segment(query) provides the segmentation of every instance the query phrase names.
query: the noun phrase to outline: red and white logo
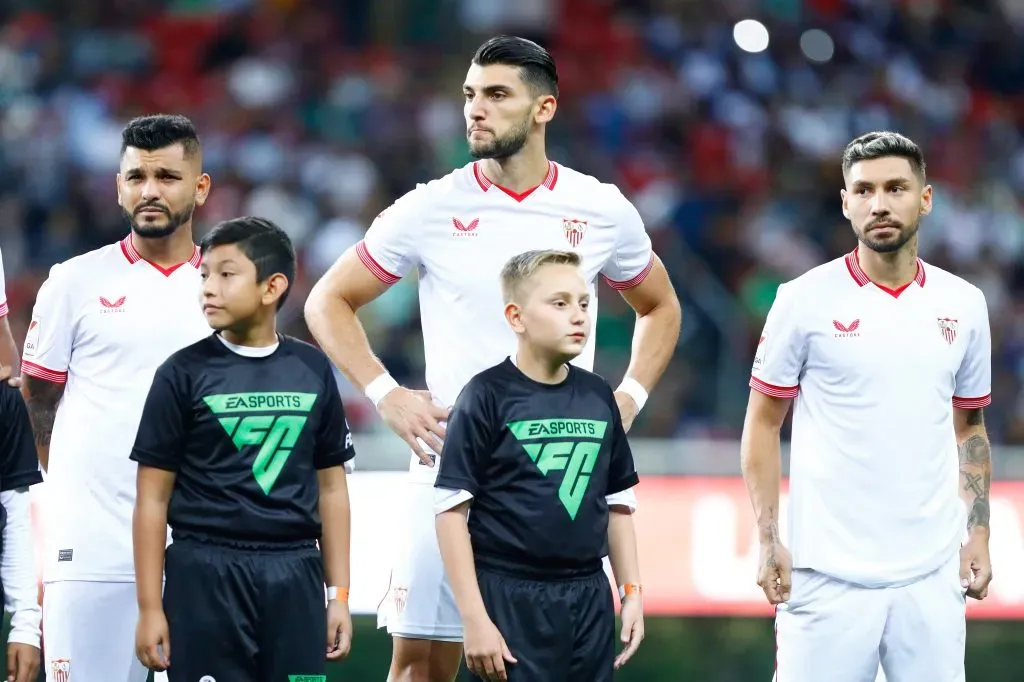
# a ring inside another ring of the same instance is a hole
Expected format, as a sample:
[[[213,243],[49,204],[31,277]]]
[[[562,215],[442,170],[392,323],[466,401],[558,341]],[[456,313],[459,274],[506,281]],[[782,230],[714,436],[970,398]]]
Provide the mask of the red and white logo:
[[[858,330],[860,326],[860,320],[856,319],[847,325],[837,320],[833,320],[833,324],[838,333],[834,336],[837,338],[842,338],[846,337],[859,336]]]
[[[30,356],[34,356],[38,344],[39,334],[39,324],[37,320],[32,320],[29,325],[26,334],[23,352]]]
[[[587,221],[563,219],[563,230],[566,238],[573,248],[577,247],[584,237],[587,227]]]
[[[939,318],[937,321],[941,333],[947,344],[952,345],[955,341],[958,331],[958,320],[947,318]]]
[[[51,670],[54,682],[69,682],[70,678],[70,659],[55,659],[51,661]]]
[[[759,339],[753,363],[753,368],[760,368],[764,363],[765,359],[767,334],[762,334]]]
[[[456,230],[453,234],[453,236],[460,237],[474,237],[478,235],[475,231],[479,224],[479,219],[474,219],[466,225],[457,218],[453,217],[452,222]]]
[[[100,295],[99,301],[104,308],[100,311],[103,313],[123,312],[123,306],[126,300],[126,296],[122,296],[116,300],[112,301]]]

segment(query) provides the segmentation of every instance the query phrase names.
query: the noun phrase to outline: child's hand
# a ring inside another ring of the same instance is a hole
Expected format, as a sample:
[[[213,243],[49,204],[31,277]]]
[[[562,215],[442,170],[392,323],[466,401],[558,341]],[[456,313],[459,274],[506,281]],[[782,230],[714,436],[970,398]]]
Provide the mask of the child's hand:
[[[467,666],[472,673],[486,681],[503,681],[508,680],[505,663],[513,663],[517,662],[511,653],[501,634],[490,618],[483,614],[481,618],[467,621],[464,627],[464,647]]]
[[[170,665],[170,647],[168,622],[162,608],[140,612],[136,633],[136,654],[141,663],[148,668],[158,672],[166,670]]]
[[[350,612],[347,602],[333,599],[327,605],[327,625],[326,654],[328,660],[339,660],[346,657],[350,653],[352,637],[352,624]]]
[[[621,615],[622,626],[621,633],[621,640],[626,647],[616,658],[614,665],[616,670],[623,666],[635,653],[644,637],[644,625],[642,599],[639,595],[631,595],[624,598],[622,602]]]

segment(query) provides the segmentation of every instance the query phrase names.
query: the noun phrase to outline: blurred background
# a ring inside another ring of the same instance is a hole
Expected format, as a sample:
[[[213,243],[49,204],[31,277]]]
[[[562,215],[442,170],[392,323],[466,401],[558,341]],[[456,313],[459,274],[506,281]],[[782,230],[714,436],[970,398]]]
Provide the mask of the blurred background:
[[[475,46],[497,32],[527,36],[552,49],[560,70],[562,97],[548,140],[550,158],[620,186],[638,207],[684,303],[684,330],[675,359],[631,432],[643,480],[638,522],[651,621],[642,653],[616,679],[721,682],[769,680],[775,651],[769,614],[753,582],[756,547],[748,505],[738,474],[738,449],[751,357],[777,285],[856,245],[839,207],[840,153],[848,139],[873,129],[897,129],[923,146],[936,195],[935,210],[922,226],[922,257],[979,285],[987,296],[993,335],[993,402],[985,417],[997,454],[992,536],[996,578],[991,599],[972,608],[967,679],[987,682],[1024,681],[1024,483],[1024,404],[1024,0],[299,0],[3,0],[0,7],[0,233],[14,336],[22,342],[36,292],[51,264],[118,239],[126,232],[114,194],[121,128],[133,115],[180,112],[194,119],[203,141],[205,169],[215,180],[210,200],[197,214],[198,235],[218,220],[241,214],[262,214],[286,228],[300,249],[298,289],[283,312],[287,332],[308,338],[300,315],[304,294],[339,254],[359,240],[375,214],[411,188],[467,162],[460,86]],[[369,612],[387,591],[388,548],[375,543],[402,521],[378,503],[399,491],[408,456],[359,394],[339,378],[360,455],[353,495],[357,527],[353,609]],[[400,382],[423,386],[423,360],[415,277],[408,277],[360,314],[374,347]],[[615,382],[627,364],[634,315],[612,290],[601,285],[597,370]],[[338,671],[347,680],[382,680],[390,646],[368,616],[359,618],[355,653]],[[891,363],[914,350],[894,347]]]

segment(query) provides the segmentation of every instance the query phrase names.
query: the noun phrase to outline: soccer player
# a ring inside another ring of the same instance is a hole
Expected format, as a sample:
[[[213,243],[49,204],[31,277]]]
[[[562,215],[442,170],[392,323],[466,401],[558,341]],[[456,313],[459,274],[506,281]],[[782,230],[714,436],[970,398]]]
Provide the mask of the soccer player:
[[[11,629],[8,637],[7,658],[7,680],[18,682],[36,682],[40,665],[40,639],[41,613],[38,601],[38,588],[34,546],[31,528],[29,486],[42,482],[39,470],[26,406],[17,389],[0,381],[0,526],[2,530],[0,546],[0,588],[4,607],[11,615]]]
[[[475,53],[463,86],[469,150],[478,160],[407,193],[377,217],[361,242],[344,254],[313,289],[304,308],[311,332],[342,372],[375,404],[382,418],[412,448],[405,536],[398,539],[390,590],[379,611],[379,624],[386,625],[394,643],[389,682],[451,682],[459,668],[463,627],[439,554],[433,519],[433,486],[447,412],[470,377],[500,362],[515,349],[516,338],[503,319],[499,272],[511,256],[533,249],[568,248],[579,254],[591,298],[591,313],[597,316],[596,278],[602,274],[637,313],[631,362],[615,394],[625,429],[629,427],[670,360],[680,332],[680,306],[661,260],[655,254],[638,212],[616,187],[546,159],[545,128],[556,112],[558,91],[555,65],[547,50],[522,38],[503,36],[488,40]],[[355,312],[414,269],[418,275],[428,393],[400,387],[370,348]],[[592,336],[573,364],[589,371],[593,365],[595,344]]]
[[[644,633],[635,530],[631,515],[637,504],[632,488],[639,481],[612,389],[601,377],[567,363],[584,351],[591,329],[589,289],[580,272],[580,256],[573,251],[530,251],[512,258],[501,272],[505,316],[519,340],[515,356],[472,377],[459,396],[451,412],[436,483],[437,538],[465,630],[465,650],[468,669],[483,680],[611,682],[613,672],[636,652]],[[627,648],[615,659],[615,608],[601,560],[607,554],[622,589],[622,638]]]
[[[200,679],[276,682],[298,676],[325,675],[325,660],[344,657],[349,650],[352,626],[348,608],[350,514],[344,463],[355,456],[330,360],[315,348],[276,331],[276,315],[295,277],[295,253],[285,232],[262,218],[239,218],[220,223],[201,241],[202,307],[214,334],[172,355],[157,371],[144,408],[131,459],[140,464],[133,531],[139,608],[136,653],[147,667],[168,672],[170,682],[193,682]],[[172,527],[173,543],[165,550],[165,528]],[[324,607],[325,578],[329,603]],[[161,595],[163,571],[167,587]]]
[[[981,410],[991,402],[991,344],[986,298],[976,286],[917,258],[919,223],[932,209],[933,189],[927,184],[923,154],[914,142],[893,132],[874,132],[854,139],[843,152],[842,208],[860,243],[854,251],[780,286],[756,351],[741,449],[743,473],[755,511],[761,544],[759,582],[770,602],[777,605],[777,682],[870,682],[881,666],[890,682],[960,682],[964,679],[965,597],[984,599],[992,576],[989,551],[991,453]],[[787,549],[780,534],[780,429],[791,401],[794,405],[791,446]]]
[[[170,354],[208,335],[209,329],[198,305],[200,255],[191,235],[194,209],[206,202],[211,178],[202,171],[201,145],[191,121],[179,115],[157,115],[134,119],[123,129],[120,168],[116,181],[118,201],[132,230],[123,240],[54,265],[38,293],[23,350],[23,389],[33,426],[38,458],[46,474],[43,514],[45,539],[43,577],[45,594],[43,615],[47,678],[142,682],[148,673],[134,655],[134,633],[137,616],[131,539],[136,467],[128,458],[154,371]]]

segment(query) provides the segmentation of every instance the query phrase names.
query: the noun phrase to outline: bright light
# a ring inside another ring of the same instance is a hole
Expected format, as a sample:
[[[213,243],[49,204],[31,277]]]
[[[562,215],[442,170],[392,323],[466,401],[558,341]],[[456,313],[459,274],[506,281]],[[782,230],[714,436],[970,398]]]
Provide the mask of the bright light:
[[[809,60],[816,62],[822,63],[830,61],[834,54],[834,43],[832,39],[825,31],[818,29],[811,29],[804,32],[800,39],[800,46],[803,53]]]
[[[769,33],[767,27],[757,20],[748,19],[740,21],[734,26],[733,32],[734,40],[739,48],[747,52],[754,53],[762,52],[767,49],[769,42]]]

